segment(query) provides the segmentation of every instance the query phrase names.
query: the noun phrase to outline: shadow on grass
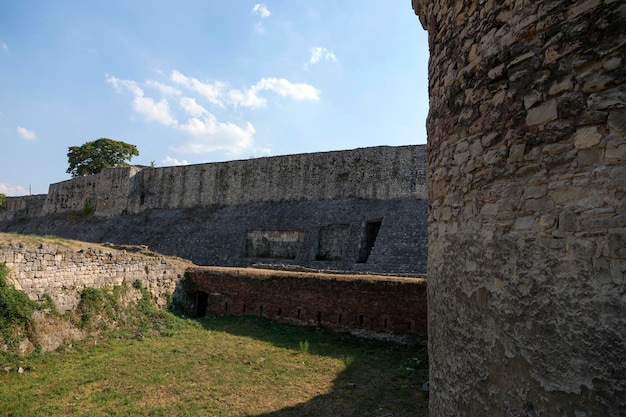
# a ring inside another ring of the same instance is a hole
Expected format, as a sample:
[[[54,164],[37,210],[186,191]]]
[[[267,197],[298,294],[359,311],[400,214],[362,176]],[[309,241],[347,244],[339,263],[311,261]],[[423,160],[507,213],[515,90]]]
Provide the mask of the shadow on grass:
[[[197,320],[205,330],[223,332],[255,339],[270,343],[277,347],[299,351],[307,350],[309,354],[336,358],[344,361],[347,368],[335,378],[331,392],[322,393],[306,402],[269,413],[258,414],[257,417],[281,417],[368,416],[375,417],[391,414],[395,417],[416,417],[428,415],[428,396],[421,391],[422,385],[428,378],[428,366],[426,349],[421,346],[405,346],[390,342],[384,342],[359,338],[346,333],[338,333],[316,327],[306,327],[287,325],[256,316],[203,318]]]

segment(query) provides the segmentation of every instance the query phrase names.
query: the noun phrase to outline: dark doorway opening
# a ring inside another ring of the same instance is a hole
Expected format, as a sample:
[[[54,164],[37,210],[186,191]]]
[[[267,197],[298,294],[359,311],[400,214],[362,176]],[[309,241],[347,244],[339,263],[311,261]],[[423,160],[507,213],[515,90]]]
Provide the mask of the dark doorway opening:
[[[195,306],[196,304],[195,312],[194,316],[199,318],[200,317],[204,317],[206,316],[206,312],[208,305],[208,293],[202,291],[198,291],[196,294],[196,301]]]
[[[372,249],[374,245],[382,223],[382,218],[377,220],[373,220],[366,222],[365,227],[364,233],[357,263],[366,263],[370,255]]]

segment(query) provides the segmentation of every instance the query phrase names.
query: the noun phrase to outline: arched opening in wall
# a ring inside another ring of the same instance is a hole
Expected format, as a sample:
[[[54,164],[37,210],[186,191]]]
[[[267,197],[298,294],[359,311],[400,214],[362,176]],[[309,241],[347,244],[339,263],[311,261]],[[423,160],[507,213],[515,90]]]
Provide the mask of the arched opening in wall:
[[[378,219],[376,220],[371,220],[366,222],[364,227],[363,236],[361,240],[361,246],[358,258],[356,263],[366,263],[370,255],[372,249],[374,245],[382,224],[382,219]]]
[[[206,317],[206,312],[208,305],[208,293],[201,291],[197,291],[195,297],[195,306],[194,317]]]

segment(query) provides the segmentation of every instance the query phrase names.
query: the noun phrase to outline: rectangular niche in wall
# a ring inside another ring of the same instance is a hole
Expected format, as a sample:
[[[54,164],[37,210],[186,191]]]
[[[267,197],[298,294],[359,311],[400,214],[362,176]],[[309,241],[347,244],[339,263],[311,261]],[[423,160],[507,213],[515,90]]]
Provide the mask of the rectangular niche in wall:
[[[253,230],[248,230],[246,237],[246,241],[245,256],[251,257],[270,258],[295,259],[300,248],[304,241],[304,232],[291,230],[285,231]]]
[[[366,222],[364,230],[361,241],[361,246],[359,252],[359,256],[356,263],[366,263],[373,248],[380,229],[382,223],[382,219],[378,219],[376,220],[371,220]]]
[[[350,252],[350,245],[351,241],[350,236],[350,225],[346,224],[334,224],[321,227],[319,233],[318,248],[316,256],[316,260],[325,261],[339,261],[347,257]],[[354,244],[352,246],[354,249]]]

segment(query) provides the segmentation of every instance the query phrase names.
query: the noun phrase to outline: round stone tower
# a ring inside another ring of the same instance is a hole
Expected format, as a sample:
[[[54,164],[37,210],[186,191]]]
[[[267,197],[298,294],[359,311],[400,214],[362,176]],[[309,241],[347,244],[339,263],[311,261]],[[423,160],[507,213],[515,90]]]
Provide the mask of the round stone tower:
[[[413,0],[413,8],[429,35],[430,58],[429,71],[430,110],[428,119],[429,221],[428,300],[431,416],[622,416],[626,409],[626,6],[625,0]]]

